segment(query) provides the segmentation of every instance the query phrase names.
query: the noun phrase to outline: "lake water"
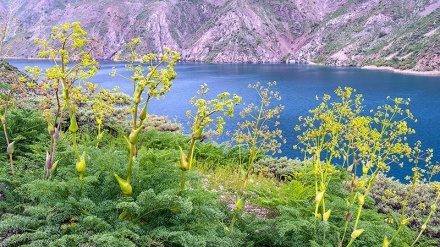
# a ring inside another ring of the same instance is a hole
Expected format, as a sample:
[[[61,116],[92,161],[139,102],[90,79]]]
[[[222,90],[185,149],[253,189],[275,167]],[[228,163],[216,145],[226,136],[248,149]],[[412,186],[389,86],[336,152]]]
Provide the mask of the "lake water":
[[[386,103],[386,96],[407,98],[411,99],[410,109],[419,121],[409,125],[416,130],[416,135],[409,137],[410,144],[421,139],[424,148],[430,147],[434,149],[434,160],[440,162],[440,76],[427,76],[400,74],[387,71],[380,71],[366,70],[350,67],[336,67],[309,65],[275,64],[214,64],[192,63],[179,63],[176,67],[177,77],[171,90],[164,99],[150,102],[149,113],[161,115],[166,115],[171,119],[186,124],[185,112],[191,108],[189,101],[195,94],[200,84],[207,83],[210,89],[210,94],[214,97],[217,93],[228,91],[242,96],[244,101],[248,103],[257,101],[258,97],[255,92],[247,88],[248,84],[253,84],[257,82],[265,83],[271,81],[278,81],[275,90],[280,92],[285,109],[281,115],[280,126],[287,141],[282,150],[282,154],[291,158],[302,157],[299,152],[291,149],[296,142],[297,133],[293,130],[299,116],[308,115],[308,110],[316,107],[319,103],[315,99],[315,95],[331,94],[339,86],[349,86],[355,88],[359,94],[363,94],[367,110]],[[108,75],[114,66],[120,73],[124,73],[124,64],[107,61],[102,61],[99,73],[91,80],[106,88],[120,87],[121,91],[128,93],[132,92],[132,84],[120,78],[113,78]],[[46,61],[24,60],[9,60],[12,64],[22,69],[26,66],[33,66],[37,65],[43,68],[52,65]],[[407,175],[412,175],[408,166],[402,170],[397,170],[392,175],[401,179]],[[231,130],[235,128],[237,118],[227,122],[226,130]],[[226,141],[229,137],[224,136],[216,141]]]

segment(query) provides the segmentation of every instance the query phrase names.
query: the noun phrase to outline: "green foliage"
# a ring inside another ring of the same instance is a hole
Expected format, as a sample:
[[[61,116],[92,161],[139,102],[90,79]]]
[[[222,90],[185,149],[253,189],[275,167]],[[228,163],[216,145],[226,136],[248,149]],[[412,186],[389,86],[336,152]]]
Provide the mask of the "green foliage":
[[[20,109],[12,109],[7,112],[6,116],[8,120],[8,123],[6,127],[8,133],[13,133],[11,141],[15,141],[15,149],[14,154],[16,160],[22,157],[32,158],[39,154],[43,154],[46,147],[45,141],[48,139],[47,126],[40,112]],[[6,143],[5,136],[0,134],[0,143]],[[2,147],[1,153],[6,154],[6,147]],[[4,161],[5,156],[2,155],[0,159]],[[44,157],[42,155],[38,158]]]
[[[116,149],[99,150],[94,147],[79,146],[80,150],[86,151],[89,170],[81,181],[64,162],[75,152],[71,147],[57,153],[61,163],[53,180],[32,179],[15,189],[9,186],[1,187],[7,197],[12,193],[17,194],[15,200],[22,202],[20,206],[1,215],[0,236],[20,228],[20,232],[4,239],[1,243],[9,246],[17,245],[32,246],[37,243],[45,243],[49,245],[76,245],[83,244],[121,246],[141,246],[149,242],[148,246],[163,245],[194,246],[204,245],[221,246],[234,246],[241,241],[242,236],[238,233],[231,235],[224,233],[222,222],[227,221],[228,214],[225,205],[218,203],[219,194],[203,190],[196,174],[190,174],[192,189],[180,195],[178,190],[172,190],[180,183],[174,178],[180,174],[175,164],[176,158],[176,143],[170,145],[169,135],[175,135],[175,139],[185,141],[186,137],[170,133],[161,134],[155,131],[144,134],[152,137],[154,143],[161,143],[171,149],[140,148],[131,181],[135,185],[132,197],[121,197],[115,200],[121,193],[113,177],[113,173],[124,171],[124,151]],[[126,212],[127,221],[119,221],[118,210]]]
[[[241,102],[240,97],[223,93],[212,99],[205,98],[208,91],[205,85],[199,90],[199,97],[191,100],[197,111],[192,116],[192,135],[183,135],[165,119],[147,115],[147,106],[150,99],[163,97],[169,90],[176,75],[174,69],[179,54],[166,49],[164,54],[140,55],[135,51],[140,39],[133,39],[125,48],[131,51],[126,68],[132,72],[133,97],[102,89],[95,93],[97,86],[85,81],[96,72],[97,63],[90,54],[94,40],[88,40],[78,22],[54,28],[50,40],[37,41],[43,48],[41,56],[53,59],[56,66],[45,71],[45,79],[40,82],[28,82],[28,86],[43,89],[48,97],[44,114],[29,108],[2,108],[5,133],[14,133],[6,151],[10,156],[13,152],[16,171],[11,177],[5,156],[0,157],[0,246],[302,246],[379,246],[387,236],[394,246],[438,246],[438,216],[436,206],[440,198],[440,185],[436,183],[425,184],[421,176],[435,174],[437,167],[431,163],[432,150],[422,151],[420,142],[410,147],[405,137],[415,132],[406,123],[414,118],[407,108],[409,101],[398,98],[371,111],[371,115],[365,115],[362,95],[353,96],[352,88],[336,89],[337,100],[325,95],[317,108],[310,111],[311,115],[302,118],[297,130],[303,130],[298,139],[303,152],[311,158],[303,161],[263,156],[268,152],[277,152],[284,141],[276,121],[284,106],[271,106],[271,101],[280,99],[279,94],[270,89],[276,83],[269,83],[267,87],[252,85],[260,98],[258,105],[248,103],[241,114],[243,120],[233,138],[237,145],[233,146],[204,142],[204,131],[215,123],[215,133],[220,134],[225,123],[223,116],[232,117],[235,105]],[[404,157],[414,164],[414,175],[409,185],[399,184],[382,176]],[[69,60],[79,56],[81,62],[68,69]],[[117,119],[127,119],[127,113],[133,114],[128,124]],[[78,80],[86,87],[73,87]],[[77,159],[75,172],[73,166],[72,157]],[[38,74],[41,69],[29,69]],[[197,169],[190,169],[193,161]]]
[[[133,83],[133,106],[131,119],[132,121],[131,131],[126,140],[126,145],[129,155],[128,159],[126,179],[121,178],[117,173],[113,173],[120,186],[121,190],[126,197],[132,195],[132,187],[131,180],[133,169],[133,160],[137,152],[138,138],[140,133],[144,128],[143,124],[147,117],[147,112],[149,103],[152,98],[164,97],[165,94],[170,91],[173,81],[176,77],[176,73],[174,67],[180,55],[176,52],[166,48],[163,54],[150,54],[142,55],[138,53],[137,48],[141,42],[140,38],[135,38],[126,44],[126,48],[130,51],[126,58],[122,57],[122,60],[127,62],[126,68],[132,75],[129,79],[121,75],[113,68],[111,76],[119,75]],[[102,122],[102,116],[97,116],[98,130],[98,139],[100,135],[100,125]],[[115,61],[121,59],[120,54],[117,54]],[[139,108],[142,103],[143,105],[141,111]],[[125,215],[125,210],[121,215]],[[146,98],[142,99],[145,94]]]

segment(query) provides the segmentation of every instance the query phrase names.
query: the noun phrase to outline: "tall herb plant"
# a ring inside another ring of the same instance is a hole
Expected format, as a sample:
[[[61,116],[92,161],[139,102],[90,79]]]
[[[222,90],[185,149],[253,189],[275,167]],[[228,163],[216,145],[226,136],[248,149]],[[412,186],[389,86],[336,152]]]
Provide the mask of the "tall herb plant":
[[[285,106],[281,105],[271,105],[272,101],[280,101],[281,97],[277,91],[273,91],[272,87],[276,86],[276,82],[269,82],[266,86],[262,86],[259,82],[253,85],[249,85],[249,88],[255,90],[260,101],[256,104],[252,103],[245,105],[244,109],[239,114],[243,121],[238,123],[238,127],[233,134],[232,140],[240,147],[245,147],[247,163],[242,164],[243,157],[240,157],[240,180],[239,187],[237,191],[235,206],[235,212],[230,224],[230,230],[234,225],[236,220],[244,206],[244,195],[250,175],[252,171],[258,155],[268,153],[266,152],[280,153],[281,144],[286,142],[282,135],[282,130],[278,128],[280,115]]]
[[[143,128],[143,123],[148,116],[147,111],[150,100],[154,98],[160,98],[170,91],[173,81],[176,77],[176,73],[173,68],[180,57],[178,53],[165,47],[163,54],[151,54],[142,55],[138,53],[137,48],[141,41],[138,37],[125,44],[128,51],[127,58],[120,55],[115,56],[117,61],[121,60],[127,62],[125,69],[131,73],[130,77],[125,76],[113,69],[112,76],[119,76],[128,80],[133,86],[133,102],[131,131],[129,135],[125,137],[127,147],[129,154],[127,169],[127,174],[125,179],[115,173],[114,175],[120,186],[122,193],[126,196],[132,195],[132,188],[131,181],[134,158],[137,152],[138,137]],[[120,218],[124,218],[123,214]]]
[[[218,94],[216,98],[212,99],[205,99],[205,95],[210,91],[206,84],[202,84],[197,92],[198,96],[192,98],[190,102],[193,106],[197,107],[197,110],[193,116],[191,110],[188,110],[186,114],[193,122],[191,128],[192,132],[192,136],[189,148],[186,154],[184,152],[180,147],[180,168],[182,171],[181,183],[180,190],[183,191],[185,187],[186,175],[187,171],[192,167],[194,159],[194,151],[196,142],[202,139],[203,131],[207,129],[211,124],[215,123],[215,134],[218,135],[222,134],[225,122],[223,116],[232,118],[234,114],[234,107],[242,102],[242,98],[235,94],[231,97],[229,93],[225,92]],[[214,113],[218,115],[215,119],[213,117]]]
[[[48,124],[48,130],[51,136],[50,147],[46,158],[47,178],[54,170],[57,163],[54,161],[56,149],[56,143],[61,131],[61,124],[64,117],[63,110],[67,111],[70,121],[69,130],[71,134],[73,147],[75,152],[76,162],[76,169],[80,177],[83,177],[86,167],[85,154],[80,156],[78,146],[77,139],[78,127],[76,114],[78,110],[77,102],[85,100],[83,93],[83,84],[80,82],[85,82],[96,74],[99,66],[94,57],[98,51],[99,45],[96,39],[91,39],[87,37],[87,32],[83,30],[79,22],[72,22],[53,27],[52,32],[49,39],[35,39],[34,42],[39,45],[41,50],[37,55],[42,58],[47,58],[53,61],[54,66],[44,71],[38,67],[26,67],[26,70],[32,73],[38,78],[42,77],[37,86],[45,92],[45,97],[42,102],[42,106],[44,110],[44,117]]]
[[[339,245],[345,244],[350,247],[358,237],[366,230],[359,227],[360,218],[365,201],[377,175],[381,172],[386,173],[391,169],[397,169],[398,164],[402,167],[401,158],[410,158],[414,152],[407,140],[407,136],[416,132],[406,123],[415,119],[408,108],[409,101],[401,98],[389,99],[392,103],[383,105],[371,110],[369,115],[364,115],[363,97],[359,94],[353,97],[354,89],[348,87],[344,88],[340,87],[334,91],[338,99],[331,101],[331,95],[324,95],[318,107],[310,111],[311,116],[299,117],[300,124],[294,128],[298,131],[302,129],[303,133],[298,136],[299,144],[305,155],[310,157],[313,163],[313,171],[315,183],[315,216],[323,221],[329,221],[331,210],[326,207],[326,194],[329,183],[336,171],[334,165],[341,161],[349,176],[349,196],[347,200],[348,206],[357,205],[357,212],[348,211],[345,218],[345,225]],[[350,238],[345,242],[349,223],[353,229]],[[406,225],[406,218],[401,224]],[[354,222],[350,223],[354,214]]]

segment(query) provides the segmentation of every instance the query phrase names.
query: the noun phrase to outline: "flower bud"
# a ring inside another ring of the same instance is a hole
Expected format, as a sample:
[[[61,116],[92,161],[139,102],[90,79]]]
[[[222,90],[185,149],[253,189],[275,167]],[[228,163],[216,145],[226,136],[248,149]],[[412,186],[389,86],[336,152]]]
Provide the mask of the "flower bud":
[[[48,123],[48,131],[50,135],[53,135],[55,128],[53,124],[52,123]]]
[[[52,167],[51,157],[49,153],[50,152],[46,152],[46,158],[45,165],[46,163],[46,167],[49,171]]]
[[[98,125],[101,125],[102,123],[102,119],[100,118],[96,118],[96,121]]]
[[[353,165],[351,165],[347,167],[347,172],[351,173],[353,169]]]
[[[190,169],[186,154],[184,153],[181,147],[179,147],[180,153],[180,161],[179,159],[180,164],[180,168],[182,171],[186,171]]]
[[[53,137],[55,141],[56,140],[58,139],[60,135],[58,127],[54,129]]]
[[[403,219],[401,222],[401,225],[407,225],[410,219],[411,218],[405,218],[407,219]]]
[[[71,120],[70,124],[69,129],[72,133],[76,133],[78,129],[78,123],[77,125],[76,115],[73,114],[71,117],[70,122]]]
[[[10,156],[11,155],[14,153],[14,147],[15,141],[14,141],[10,143],[9,144],[7,147],[7,152]]]
[[[140,119],[142,120],[146,119],[147,113],[147,105],[146,103],[142,110],[140,115]]]
[[[132,194],[132,187],[128,181],[119,177],[115,172],[114,175],[117,180],[121,190],[124,195],[128,196]]]
[[[426,230],[427,226],[426,224],[423,224],[421,228],[422,230]]]
[[[367,165],[363,165],[362,168],[363,174],[367,174],[369,170],[369,167]]]
[[[77,161],[76,166],[76,170],[79,174],[81,179],[82,179],[86,168],[85,152],[84,154],[83,152],[83,155],[81,157],[79,161]]]
[[[354,239],[355,239],[361,235],[364,231],[364,229],[356,229],[358,230],[354,230],[351,235],[351,238]]]
[[[239,212],[243,209],[244,203],[243,199],[239,197],[237,197],[236,200],[236,211]]]
[[[203,126],[199,127],[193,134],[192,137],[194,140],[198,140],[200,139],[203,132]]]
[[[55,161],[57,162],[53,162],[55,163],[53,164],[51,170],[50,168],[50,172],[52,175],[55,171],[59,162],[59,160]]]
[[[315,201],[317,203],[319,203],[322,199],[324,195],[324,192],[326,191],[323,191],[319,192],[316,194]]]
[[[352,211],[350,211],[346,214],[345,221],[350,221],[352,217]]]
[[[434,204],[431,205],[431,210],[434,211],[436,210],[436,205]]]
[[[140,128],[134,130],[133,128],[128,138],[129,142],[134,145],[136,144],[138,140],[138,136],[142,128],[142,126],[138,127]]]
[[[327,222],[329,218],[331,213],[331,209],[328,210],[328,211],[324,213],[323,217],[323,221]]]

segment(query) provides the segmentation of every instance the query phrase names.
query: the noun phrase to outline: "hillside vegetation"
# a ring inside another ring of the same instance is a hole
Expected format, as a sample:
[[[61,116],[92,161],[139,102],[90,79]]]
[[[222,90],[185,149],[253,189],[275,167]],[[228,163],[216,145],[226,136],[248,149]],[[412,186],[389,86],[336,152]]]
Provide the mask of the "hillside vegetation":
[[[7,42],[11,45],[18,36],[21,42],[12,49],[9,55],[20,57],[36,57],[36,50],[32,43],[34,38],[47,36],[51,32],[51,27],[65,22],[80,21],[92,37],[99,37],[104,45],[100,58],[111,59],[117,53],[124,50],[123,44],[137,37],[143,38],[142,49],[149,52],[161,52],[164,45],[179,52],[184,60],[222,63],[227,62],[239,63],[246,62],[260,63],[275,62],[316,63],[343,66],[363,66],[367,65],[388,66],[400,69],[420,71],[440,70],[440,43],[438,24],[440,17],[440,0],[396,0],[390,1],[368,0],[359,1],[347,0],[328,0],[322,1],[300,0],[218,0],[183,1],[170,0],[158,1],[142,1],[138,0],[124,1],[45,0],[31,1],[20,0],[12,1],[1,0],[1,8],[5,15],[11,14],[18,21],[11,26]]]
[[[201,85],[190,102],[192,107],[186,112],[191,126],[189,136],[179,132],[179,126],[149,114],[152,100],[167,96],[177,75],[174,68],[181,55],[167,47],[160,54],[142,53],[142,40],[136,37],[123,46],[128,52],[115,55],[120,61],[124,61],[130,76],[120,76],[120,71],[113,69],[114,80],[129,81],[133,86],[132,95],[121,94],[117,89],[107,90],[87,81],[98,72],[96,39],[90,39],[78,21],[53,27],[50,37],[35,40],[41,58],[47,58],[55,63],[51,68],[26,67],[32,79],[3,63],[0,80],[0,117],[3,130],[0,139],[0,246],[273,246],[439,246],[440,218],[437,208],[440,197],[440,182],[430,181],[440,170],[439,165],[431,162],[433,150],[422,146],[421,142],[409,143],[406,137],[415,133],[411,126],[415,120],[409,108],[409,99],[388,98],[386,103],[366,113],[363,96],[354,89],[338,87],[333,93],[317,96],[317,106],[301,117],[294,131],[297,135],[294,148],[304,152],[304,159],[270,158],[285,142],[278,120],[284,106],[277,103],[281,98],[276,82],[248,85],[258,100],[244,103],[241,97],[227,92],[212,95],[206,84]],[[241,118],[227,145],[208,141],[210,136],[223,134],[224,127],[235,114]],[[413,172],[404,185],[387,177],[388,171],[401,169],[404,159]],[[237,112],[236,107],[241,104],[242,111]]]

